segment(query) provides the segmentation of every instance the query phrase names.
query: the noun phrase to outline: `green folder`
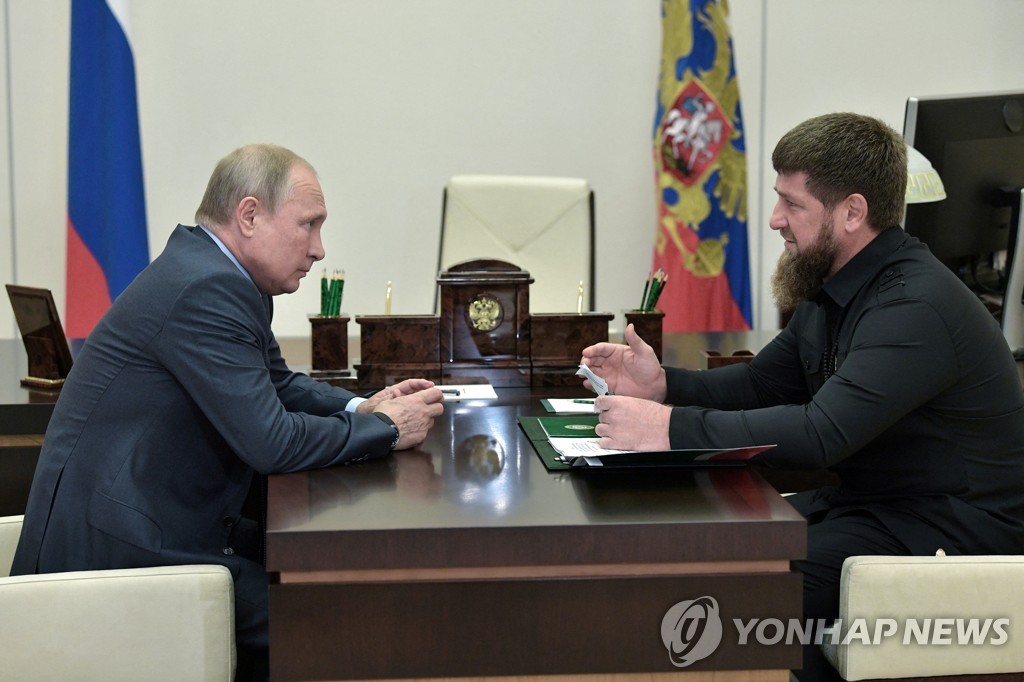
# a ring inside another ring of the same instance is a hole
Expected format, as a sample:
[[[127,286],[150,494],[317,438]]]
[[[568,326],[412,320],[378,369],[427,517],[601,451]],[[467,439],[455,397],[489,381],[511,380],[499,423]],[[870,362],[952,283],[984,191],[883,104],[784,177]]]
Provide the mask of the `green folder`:
[[[595,429],[599,421],[598,415],[576,415],[568,416],[536,417],[546,436],[550,438],[560,437],[583,438],[592,438],[596,437]]]
[[[774,446],[766,445],[736,448],[685,449],[654,451],[642,451],[605,455],[593,458],[578,458],[572,461],[565,461],[550,443],[551,438],[572,437],[596,437],[593,430],[598,422],[598,416],[582,415],[568,416],[519,416],[518,422],[548,471],[573,470],[595,470],[679,467],[727,467],[744,466],[751,457]],[[590,465],[586,460],[599,460],[599,466]]]
[[[549,419],[546,417],[519,416],[518,422],[534,448],[546,469],[550,471],[556,471],[567,470],[571,468],[571,464],[562,460],[559,454],[550,444],[548,435],[541,424],[539,419]]]

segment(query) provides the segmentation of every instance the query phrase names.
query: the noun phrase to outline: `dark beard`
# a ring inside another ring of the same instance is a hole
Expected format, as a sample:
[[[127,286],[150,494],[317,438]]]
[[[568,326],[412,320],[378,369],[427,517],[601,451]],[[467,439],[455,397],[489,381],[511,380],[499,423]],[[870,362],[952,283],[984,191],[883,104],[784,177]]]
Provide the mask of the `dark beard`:
[[[781,255],[771,281],[772,294],[776,305],[783,314],[790,314],[816,288],[821,285],[833,266],[838,252],[838,244],[833,233],[831,221],[823,226],[819,236],[812,247],[800,253],[792,254],[787,251]]]

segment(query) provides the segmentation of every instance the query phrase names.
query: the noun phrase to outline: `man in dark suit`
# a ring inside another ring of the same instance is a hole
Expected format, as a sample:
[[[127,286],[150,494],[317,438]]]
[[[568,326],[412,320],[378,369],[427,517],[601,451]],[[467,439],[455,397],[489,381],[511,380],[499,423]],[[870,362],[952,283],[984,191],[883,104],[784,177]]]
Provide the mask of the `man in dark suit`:
[[[417,446],[442,410],[442,393],[429,381],[410,378],[365,400],[287,369],[271,327],[272,296],[294,292],[315,262],[325,257],[319,233],[328,213],[314,168],[291,151],[271,145],[252,145],[236,150],[218,163],[196,216],[197,227],[176,226],[163,253],[120,295],[86,341],[65,384],[50,421],[31,490],[12,574],[217,562],[231,569],[235,582],[237,637],[242,662],[248,653],[259,657],[267,647],[267,578],[263,565],[263,528],[242,513],[249,490],[267,474],[297,471],[387,456],[391,450]]]
[[[853,114],[831,114],[806,121],[785,135],[773,153],[778,201],[769,223],[786,242],[772,285],[781,310],[794,312],[786,328],[748,364],[698,372],[661,367],[652,349],[627,328],[627,345],[601,344],[583,350],[583,359],[616,395],[596,398],[602,447],[628,449],[698,448],[777,444],[761,456],[762,464],[781,468],[833,470],[842,484],[789,497],[808,522],[808,558],[795,564],[804,575],[804,616],[831,621],[838,616],[840,571],[845,557],[864,554],[1024,554],[1024,397],[1012,355],[996,321],[974,294],[921,243],[900,230],[906,182],[905,144],[901,136],[879,120]],[[801,680],[839,678],[815,647],[809,646]]]

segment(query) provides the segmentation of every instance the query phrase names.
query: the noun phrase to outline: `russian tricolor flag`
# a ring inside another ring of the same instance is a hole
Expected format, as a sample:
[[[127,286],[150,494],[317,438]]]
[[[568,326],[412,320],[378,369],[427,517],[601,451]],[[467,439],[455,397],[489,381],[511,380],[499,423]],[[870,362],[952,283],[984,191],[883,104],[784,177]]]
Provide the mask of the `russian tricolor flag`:
[[[68,194],[66,333],[71,338],[85,338],[117,296],[149,262],[134,65],[124,0],[71,0],[69,147]]]

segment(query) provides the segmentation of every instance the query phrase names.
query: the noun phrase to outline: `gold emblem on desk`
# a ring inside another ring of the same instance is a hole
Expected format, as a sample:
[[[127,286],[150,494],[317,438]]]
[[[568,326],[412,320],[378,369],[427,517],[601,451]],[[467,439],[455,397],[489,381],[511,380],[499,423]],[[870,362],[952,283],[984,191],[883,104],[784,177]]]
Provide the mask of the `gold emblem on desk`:
[[[499,326],[503,318],[503,310],[499,301],[488,295],[479,295],[468,304],[467,314],[473,328],[478,331],[490,331]]]

